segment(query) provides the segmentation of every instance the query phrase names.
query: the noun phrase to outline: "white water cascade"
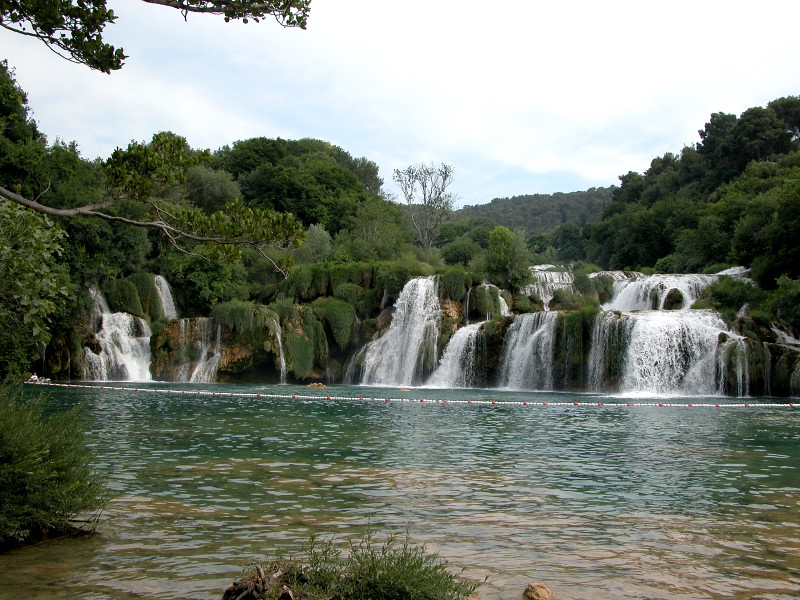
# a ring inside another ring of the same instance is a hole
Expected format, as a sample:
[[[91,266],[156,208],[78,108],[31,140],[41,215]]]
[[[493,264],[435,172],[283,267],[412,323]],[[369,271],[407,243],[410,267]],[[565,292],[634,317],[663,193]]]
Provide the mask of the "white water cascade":
[[[287,371],[282,338],[282,332],[279,320],[274,318],[276,340],[278,344],[279,350],[280,378],[280,383],[285,385],[286,381]]]
[[[156,275],[154,279],[155,287],[160,300],[164,317],[168,320],[173,320],[178,318],[178,314],[171,291],[170,287],[166,279],[162,276]]]
[[[501,359],[498,381],[500,387],[514,389],[553,390],[553,359],[557,320],[557,312],[539,312],[520,315],[516,318],[507,331]]]
[[[395,304],[391,325],[384,335],[369,343],[364,357],[362,383],[370,385],[380,385],[397,386],[417,384],[421,381],[425,364],[436,364],[436,346],[439,335],[441,318],[441,308],[438,296],[438,285],[436,277],[413,278],[405,285]]]
[[[206,383],[214,381],[219,361],[220,361],[222,348],[221,339],[221,324],[217,325],[216,329],[213,326],[213,319],[208,317],[196,319],[196,331],[197,339],[196,343],[198,350],[198,359],[193,371],[189,379],[190,382]],[[215,330],[216,334],[212,342],[212,336]]]
[[[684,275],[670,275],[658,274],[617,281],[614,283],[611,301],[601,307],[605,310],[610,310],[626,312],[646,310],[662,310],[669,294],[672,290],[677,290],[682,295],[683,301],[681,308],[688,309],[700,296],[704,289],[719,279],[717,275],[688,274]]]
[[[480,336],[480,329],[484,322],[464,326],[457,330],[448,343],[437,368],[426,384],[428,387],[445,388],[468,388],[474,385],[476,370],[475,358]]]
[[[92,301],[91,326],[101,350],[96,354],[89,348],[85,349],[83,369],[83,379],[95,381],[152,381],[150,370],[150,341],[151,331],[146,321],[126,313],[112,313],[103,294],[93,286],[89,291]]]
[[[595,391],[601,391],[609,373],[616,379],[620,393],[703,395],[722,393],[725,354],[734,344],[738,353],[747,353],[740,337],[730,331],[722,319],[714,311],[700,310],[664,311],[652,310],[619,315],[608,312],[598,315],[594,330],[590,360],[590,382]],[[738,392],[745,394],[746,360],[741,359],[738,368]]]
[[[536,295],[542,300],[545,311],[549,311],[549,303],[553,299],[555,290],[562,289],[570,292],[574,292],[574,277],[573,273],[565,271],[548,271],[534,268],[530,268],[533,279],[533,283],[529,284],[524,290],[525,295]]]

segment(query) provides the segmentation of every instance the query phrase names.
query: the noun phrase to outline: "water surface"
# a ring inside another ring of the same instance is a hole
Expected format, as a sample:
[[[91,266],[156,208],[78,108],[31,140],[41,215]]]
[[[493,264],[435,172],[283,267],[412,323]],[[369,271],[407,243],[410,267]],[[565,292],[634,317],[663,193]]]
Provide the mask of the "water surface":
[[[477,580],[490,575],[479,596],[488,600],[517,597],[528,582],[543,581],[562,599],[690,599],[755,598],[766,600],[796,598],[800,589],[800,409],[760,407],[728,408],[609,406],[610,398],[562,393],[525,393],[490,390],[392,390],[335,386],[315,399],[176,395],[140,391],[47,389],[57,410],[83,401],[98,467],[107,477],[113,495],[97,537],[55,541],[0,555],[0,598],[167,599],[216,599],[248,563],[280,552],[292,554],[311,533],[343,539],[363,534],[368,527],[408,534]],[[498,404],[471,404],[328,400],[326,395],[492,400]],[[170,384],[222,392],[310,394],[305,388]],[[504,401],[538,402],[604,401],[604,406],[504,405]],[[715,397],[711,403],[739,402]]]

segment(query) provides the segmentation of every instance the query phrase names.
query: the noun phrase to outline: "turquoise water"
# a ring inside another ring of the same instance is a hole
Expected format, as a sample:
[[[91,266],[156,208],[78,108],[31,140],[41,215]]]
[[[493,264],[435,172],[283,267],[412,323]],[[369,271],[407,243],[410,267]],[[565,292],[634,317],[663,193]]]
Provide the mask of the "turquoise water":
[[[97,537],[56,541],[0,555],[0,598],[167,599],[216,599],[247,564],[278,552],[291,553],[312,533],[340,538],[363,535],[368,526],[383,532],[406,532],[476,579],[490,578],[479,594],[483,599],[517,598],[527,582],[543,581],[562,599],[690,599],[757,598],[766,600],[796,598],[800,593],[800,409],[763,407],[756,398],[748,408],[612,406],[614,398],[558,393],[518,393],[489,390],[392,390],[336,386],[328,390],[275,386],[182,385],[185,390],[319,395],[315,399],[177,395],[157,392],[47,388],[56,409],[84,401],[91,442],[113,495]],[[450,403],[328,400],[326,396],[449,399]],[[739,400],[691,398],[676,401],[723,403]],[[512,404],[508,401],[549,402],[549,406]],[[635,405],[652,399],[622,399]]]

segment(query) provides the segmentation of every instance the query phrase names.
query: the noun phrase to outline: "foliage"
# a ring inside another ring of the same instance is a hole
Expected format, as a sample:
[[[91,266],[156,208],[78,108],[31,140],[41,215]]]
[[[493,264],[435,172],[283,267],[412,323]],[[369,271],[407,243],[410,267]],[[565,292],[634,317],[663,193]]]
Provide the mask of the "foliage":
[[[214,319],[236,335],[237,339],[241,340],[254,339],[254,334],[262,334],[269,330],[273,335],[278,317],[277,313],[265,306],[248,301],[233,300],[213,306],[212,313]]]
[[[353,283],[346,282],[337,286],[333,291],[334,297],[343,300],[351,305],[355,305],[364,298],[364,289],[360,286]]]
[[[532,261],[526,245],[523,233],[519,230],[512,231],[503,226],[499,226],[491,232],[489,239],[489,245],[486,258],[487,271],[491,279],[501,285],[518,289],[525,285],[530,279],[529,265]]]
[[[322,225],[310,225],[307,230],[306,238],[302,246],[293,252],[297,263],[323,263],[327,262],[331,255],[332,247],[332,240],[330,235]]]
[[[435,242],[437,227],[452,210],[457,197],[446,190],[453,183],[454,171],[452,167],[444,163],[437,167],[432,164],[428,165],[421,163],[417,165],[412,165],[402,170],[396,168],[392,178],[399,187],[409,209],[409,215],[416,231],[418,240],[421,247],[427,249],[432,247]]]
[[[67,274],[64,268],[57,263],[63,232],[47,218],[0,199],[0,326],[4,332],[0,344],[0,377],[13,379],[21,376],[28,368],[31,360],[50,339],[50,317],[75,289],[67,283]]]
[[[208,214],[221,210],[230,202],[242,196],[238,184],[229,173],[219,170],[210,169],[204,165],[196,165],[187,169],[186,178],[187,199]]]
[[[357,600],[367,598],[374,600],[464,600],[475,593],[480,584],[460,577],[460,572],[453,575],[447,561],[435,553],[429,553],[425,546],[413,546],[407,534],[401,541],[396,535],[389,536],[383,544],[378,545],[369,533],[359,540],[349,540],[349,551],[344,557],[332,539],[319,543],[314,537],[302,548],[303,556],[298,560],[280,560],[276,562],[286,565],[286,582],[296,595],[311,594],[317,597],[336,598],[340,600]]]
[[[85,435],[79,407],[63,413],[47,416],[46,401],[41,397],[25,399],[19,388],[2,387],[0,391],[0,488],[4,491],[0,505],[0,546],[13,541],[22,541],[64,528],[80,513],[101,511],[107,497],[103,482],[91,466],[92,453],[86,448]]]
[[[311,305],[314,312],[323,317],[328,324],[333,334],[335,340],[340,349],[345,350],[349,344],[356,320],[356,316],[354,307],[346,301],[335,298],[320,298],[315,301]]]
[[[584,191],[565,193],[524,195],[507,198],[497,198],[486,204],[465,207],[454,212],[454,218],[471,218],[482,217],[491,219],[494,223],[492,227],[502,225],[512,229],[523,229],[528,236],[547,232],[569,221],[582,227],[588,223],[599,221],[604,210],[611,200],[612,191],[616,188],[594,188]],[[531,251],[543,252],[546,248]]]
[[[108,281],[104,289],[104,292],[110,308],[113,312],[126,312],[140,317],[144,317],[145,313],[140,300],[137,287],[131,279],[115,279]]]
[[[117,19],[114,12],[106,7],[106,0],[52,0],[45,2],[34,0],[16,0],[0,4],[0,26],[23,35],[38,38],[58,54],[69,61],[84,64],[91,68],[107,73],[121,68],[126,57],[123,51],[103,41],[103,29]],[[145,0],[149,2],[180,9],[185,15],[189,12],[217,14],[223,16],[225,20],[240,19],[246,24],[250,18],[256,22],[268,15],[273,15],[282,26],[306,28],[310,0],[278,0],[231,2],[220,0],[183,0],[179,2],[168,0]]]
[[[462,301],[466,294],[467,289],[472,285],[472,277],[462,268],[438,269],[438,284],[439,296],[444,299],[450,299],[456,301]]]
[[[773,313],[781,324],[796,335],[800,335],[800,280],[790,278],[783,276],[777,280],[778,285],[771,302],[771,308]]]

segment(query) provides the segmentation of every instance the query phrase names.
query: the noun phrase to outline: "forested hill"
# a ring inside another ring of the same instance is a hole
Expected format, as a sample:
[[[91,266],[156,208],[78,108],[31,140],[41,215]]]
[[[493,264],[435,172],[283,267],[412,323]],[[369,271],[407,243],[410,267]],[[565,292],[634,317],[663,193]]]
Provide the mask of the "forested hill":
[[[588,223],[601,220],[603,211],[611,201],[614,186],[606,188],[591,188],[585,191],[565,193],[523,195],[508,198],[497,198],[484,205],[467,206],[455,212],[454,219],[480,217],[492,218],[497,224],[512,228],[524,229],[529,236],[550,230],[563,223],[570,221],[581,227]]]

